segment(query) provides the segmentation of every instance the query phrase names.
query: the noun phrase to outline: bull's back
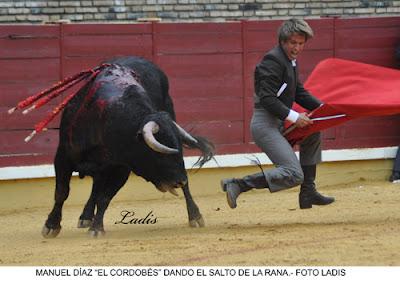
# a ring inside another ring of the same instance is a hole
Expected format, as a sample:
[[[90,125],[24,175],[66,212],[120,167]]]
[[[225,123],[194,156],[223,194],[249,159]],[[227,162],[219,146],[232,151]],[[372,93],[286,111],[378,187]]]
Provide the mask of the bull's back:
[[[146,91],[147,95],[152,102],[155,108],[160,111],[167,111],[175,121],[176,116],[173,105],[172,100],[169,94],[169,84],[168,79],[165,73],[156,65],[150,61],[146,59],[139,57],[131,56],[123,57],[117,58],[107,61],[109,63],[119,64],[120,65],[125,66],[133,70],[137,74],[137,78],[140,83]]]
[[[101,71],[93,81],[87,83],[70,102],[63,113],[60,128],[60,143],[65,143],[76,148],[85,149],[103,144],[103,137],[109,133],[110,129],[118,129],[119,125],[123,125],[128,128],[131,117],[132,108],[140,101],[144,93],[143,89],[133,76],[129,69],[118,66],[110,66]],[[134,94],[126,96],[129,91]]]

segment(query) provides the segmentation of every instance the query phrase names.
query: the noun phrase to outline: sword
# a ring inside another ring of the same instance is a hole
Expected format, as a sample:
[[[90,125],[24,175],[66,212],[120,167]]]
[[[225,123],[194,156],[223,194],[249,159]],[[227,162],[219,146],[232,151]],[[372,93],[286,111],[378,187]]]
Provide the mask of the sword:
[[[343,117],[347,116],[344,114],[340,114],[338,115],[327,116],[323,117],[311,118],[312,121],[320,121],[332,119],[337,118]]]
[[[347,115],[345,114],[338,114],[340,115],[335,115],[327,116],[323,117],[311,118],[312,121],[322,121],[337,118],[345,117]],[[286,129],[283,133],[283,136],[285,136],[296,128],[296,126],[297,125],[293,124],[291,126]]]

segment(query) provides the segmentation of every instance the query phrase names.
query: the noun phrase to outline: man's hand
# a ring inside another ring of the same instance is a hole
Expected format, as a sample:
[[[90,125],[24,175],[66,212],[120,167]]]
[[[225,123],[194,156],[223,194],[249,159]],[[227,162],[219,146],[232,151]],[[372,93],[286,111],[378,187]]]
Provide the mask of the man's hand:
[[[300,113],[298,118],[295,123],[296,126],[300,128],[302,128],[313,124],[313,121],[308,117],[307,113],[303,112],[305,113]]]

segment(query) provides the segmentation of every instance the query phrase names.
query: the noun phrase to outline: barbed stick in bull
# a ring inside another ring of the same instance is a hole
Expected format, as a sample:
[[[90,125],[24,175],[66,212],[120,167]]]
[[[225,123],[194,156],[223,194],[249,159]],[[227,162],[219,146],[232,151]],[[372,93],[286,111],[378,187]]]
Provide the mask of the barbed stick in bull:
[[[65,91],[76,85],[82,81],[88,79],[89,81],[96,77],[97,75],[104,67],[109,66],[109,64],[103,64],[99,66],[85,71],[82,71],[70,77],[68,77],[57,83],[51,87],[40,92],[39,93],[29,97],[20,102],[14,107],[8,110],[8,113],[11,114],[17,110],[21,110],[29,106],[32,106],[22,112],[24,115],[35,109],[37,109],[48,103],[48,102],[57,97]],[[57,116],[59,112],[63,110],[68,103],[77,93],[72,93],[65,98],[58,106],[53,109],[52,113],[47,116],[44,120],[35,125],[34,129],[31,134],[24,139],[25,143],[29,141],[33,138],[33,136],[45,129],[46,126]],[[34,104],[33,106],[30,105]]]

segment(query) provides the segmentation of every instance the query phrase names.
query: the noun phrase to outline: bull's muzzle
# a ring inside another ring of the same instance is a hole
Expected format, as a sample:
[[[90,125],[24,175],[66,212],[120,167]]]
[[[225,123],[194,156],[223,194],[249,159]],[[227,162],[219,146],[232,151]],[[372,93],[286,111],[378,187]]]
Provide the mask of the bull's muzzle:
[[[162,192],[169,192],[174,195],[177,196],[179,196],[175,189],[178,188],[182,188],[187,184],[187,180],[183,180],[185,181],[181,181],[174,183],[163,183],[155,187]]]

